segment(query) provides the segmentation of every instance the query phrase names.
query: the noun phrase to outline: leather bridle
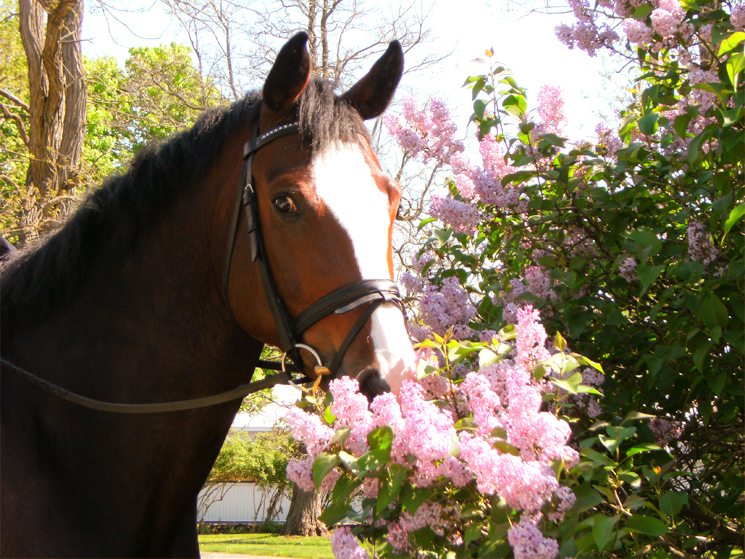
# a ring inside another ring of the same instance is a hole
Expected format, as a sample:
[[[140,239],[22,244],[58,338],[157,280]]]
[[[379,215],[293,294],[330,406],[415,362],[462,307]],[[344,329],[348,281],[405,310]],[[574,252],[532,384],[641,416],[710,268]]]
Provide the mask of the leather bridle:
[[[294,378],[292,373],[302,371],[302,360],[298,349],[306,349],[318,361],[313,370],[317,376],[337,374],[346,351],[377,308],[386,303],[395,304],[405,314],[403,302],[396,284],[389,279],[365,280],[354,282],[333,291],[322,297],[292,320],[279,293],[271,273],[260,225],[258,205],[252,173],[253,157],[260,149],[276,139],[299,132],[299,123],[292,122],[277,126],[260,135],[257,126],[253,138],[244,145],[244,161],[240,185],[230,228],[223,281],[223,287],[228,303],[230,271],[238,228],[241,206],[245,210],[251,250],[251,260],[258,263],[264,289],[274,320],[283,353],[281,363],[259,360],[258,367],[282,371],[259,381],[253,381],[226,392],[201,398],[163,403],[113,403],[85,397],[43,379],[3,358],[0,361],[9,368],[19,373],[30,382],[63,399],[85,407],[101,411],[132,414],[157,413],[197,409],[243,398],[249,394],[280,384],[292,384],[312,382],[308,377]],[[306,330],[322,319],[332,314],[342,315],[363,305],[368,305],[354,323],[328,367],[324,366],[318,353],[311,347],[298,341]],[[286,365],[287,355],[296,363],[294,367]]]
[[[255,181],[252,172],[253,158],[259,150],[279,138],[299,133],[300,129],[299,123],[295,121],[276,126],[262,134],[258,134],[258,122],[253,138],[244,145],[244,163],[241,178],[241,185],[233,214],[227,249],[223,285],[226,298],[229,302],[229,285],[230,271],[238,228],[241,206],[245,212],[251,252],[251,261],[258,263],[263,286],[273,317],[283,353],[289,356],[298,367],[303,363],[298,348],[308,348],[318,363],[314,367],[316,375],[336,375],[348,348],[377,308],[384,303],[394,303],[405,314],[403,302],[397,286],[391,279],[359,280],[332,291],[308,307],[292,320],[274,282],[268,260],[259,217],[258,201],[254,186]],[[317,353],[306,345],[299,342],[303,333],[314,324],[332,314],[342,315],[363,305],[367,305],[350,330],[328,367],[324,366]],[[285,382],[284,378],[277,378],[278,383]]]

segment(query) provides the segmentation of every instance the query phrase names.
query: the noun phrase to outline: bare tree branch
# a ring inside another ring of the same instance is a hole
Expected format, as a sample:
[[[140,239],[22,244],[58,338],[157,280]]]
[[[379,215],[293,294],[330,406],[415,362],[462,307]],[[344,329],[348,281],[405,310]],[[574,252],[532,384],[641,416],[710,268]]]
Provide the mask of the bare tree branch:
[[[2,110],[3,117],[14,122],[19,132],[19,134],[26,147],[29,147],[29,138],[22,120],[20,116],[16,114],[10,112],[8,108],[4,103],[0,102],[0,110]]]
[[[0,89],[0,96],[4,97],[22,109],[27,112],[30,110],[28,104],[23,101],[14,95],[12,93],[2,89]]]

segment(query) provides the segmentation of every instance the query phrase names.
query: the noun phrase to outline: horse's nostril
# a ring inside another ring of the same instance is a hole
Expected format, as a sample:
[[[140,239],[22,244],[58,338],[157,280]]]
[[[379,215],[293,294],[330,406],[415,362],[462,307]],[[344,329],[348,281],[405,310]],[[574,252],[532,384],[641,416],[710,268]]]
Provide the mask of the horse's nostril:
[[[372,401],[377,396],[386,392],[390,392],[391,388],[387,381],[382,378],[379,370],[373,367],[369,367],[361,372],[357,377],[360,387],[360,392],[367,397],[368,401]]]

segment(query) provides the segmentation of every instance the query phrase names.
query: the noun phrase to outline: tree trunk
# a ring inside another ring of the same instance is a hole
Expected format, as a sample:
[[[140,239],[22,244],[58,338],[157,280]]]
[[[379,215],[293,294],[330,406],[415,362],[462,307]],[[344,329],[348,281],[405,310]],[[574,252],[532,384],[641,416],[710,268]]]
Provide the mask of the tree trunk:
[[[288,514],[284,527],[282,531],[282,535],[321,536],[328,536],[329,532],[325,525],[318,518],[321,513],[321,494],[317,491],[305,491],[293,484],[293,491],[290,508]]]
[[[34,215],[40,220],[49,215],[46,202],[61,193],[74,190],[80,179],[80,163],[85,132],[87,92],[80,44],[83,8],[83,0],[19,0],[19,23],[21,38],[28,62],[29,104],[29,146],[30,158],[26,181],[30,206],[27,210],[27,216]],[[34,236],[33,228],[38,224],[28,222],[28,234]]]

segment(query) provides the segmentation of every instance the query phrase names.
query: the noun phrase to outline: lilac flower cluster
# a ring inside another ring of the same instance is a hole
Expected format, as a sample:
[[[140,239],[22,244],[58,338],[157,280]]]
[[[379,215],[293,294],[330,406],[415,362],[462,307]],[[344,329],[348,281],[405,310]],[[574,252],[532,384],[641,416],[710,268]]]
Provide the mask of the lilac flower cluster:
[[[736,31],[745,31],[745,3],[741,3],[732,6],[730,21]]]
[[[481,214],[476,206],[456,200],[450,197],[442,197],[433,195],[429,213],[444,223],[448,224],[457,232],[474,235],[481,220]]]
[[[534,524],[521,522],[512,527],[508,533],[508,539],[514,551],[515,559],[551,559],[557,556],[559,551],[558,543],[554,540],[545,538]]]
[[[475,317],[477,313],[476,309],[469,299],[467,291],[461,286],[454,276],[443,280],[441,288],[431,284],[425,287],[423,294],[419,302],[423,320],[436,334],[443,335],[451,327],[456,338],[466,338],[473,335],[473,330],[468,327],[468,322]]]
[[[463,143],[455,139],[457,128],[452,121],[448,108],[441,99],[433,98],[428,109],[423,109],[415,97],[406,97],[403,103],[403,116],[408,126],[403,126],[399,118],[390,114],[384,117],[384,124],[402,148],[410,152],[413,157],[421,156],[426,164],[432,158],[441,161],[448,160],[452,155],[464,150]]]
[[[661,446],[665,446],[673,440],[679,438],[683,430],[683,423],[676,421],[671,421],[659,418],[652,418],[649,423],[649,427],[655,438],[656,443]]]
[[[350,559],[369,559],[369,553],[361,547],[358,540],[351,531],[350,527],[342,527],[336,529],[331,535],[330,540],[332,551],[337,558]]]
[[[389,393],[376,397],[368,408],[365,397],[359,394],[357,380],[342,377],[331,382],[333,430],[350,429],[340,447],[358,457],[367,450],[366,435],[378,427],[389,426],[394,435],[391,450],[391,462],[407,468],[409,482],[418,487],[427,487],[447,481],[455,487],[465,487],[472,482],[481,494],[501,496],[514,510],[523,512],[521,522],[510,530],[509,540],[517,557],[555,557],[559,548],[554,540],[543,537],[538,527],[544,507],[549,506],[549,519],[559,521],[575,501],[571,490],[560,485],[549,463],[561,459],[569,469],[579,461],[578,453],[567,445],[570,433],[569,425],[552,414],[540,411],[544,387],[533,379],[532,371],[537,363],[549,357],[545,344],[547,336],[535,310],[529,307],[518,311],[517,335],[513,354],[500,362],[469,373],[462,383],[454,384],[446,377],[434,373],[416,382],[405,380],[398,398]],[[397,552],[405,552],[410,546],[408,534],[425,526],[455,542],[463,541],[458,529],[459,505],[435,494],[413,513],[404,511],[387,526],[389,542]],[[323,429],[317,416],[295,408],[288,419],[295,437],[315,452],[334,452],[328,428]],[[335,557],[364,557],[364,551],[352,545],[349,531],[337,530],[333,544]],[[429,383],[450,406],[435,405],[422,385],[436,376],[440,383]],[[461,417],[471,417],[476,430],[457,430],[454,423]],[[378,483],[365,483],[363,489],[367,496],[377,495]],[[494,443],[507,444],[517,452],[508,452]],[[298,466],[290,465],[288,475]]]
[[[691,259],[697,262],[702,262],[706,267],[717,259],[719,252],[715,247],[710,235],[703,224],[695,221],[691,221],[688,226],[687,230],[688,242],[688,252]]]
[[[638,280],[638,277],[636,273],[637,262],[635,258],[631,257],[628,257],[619,265],[618,270],[619,275],[629,283],[632,283]]]

